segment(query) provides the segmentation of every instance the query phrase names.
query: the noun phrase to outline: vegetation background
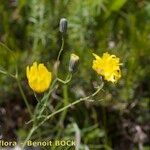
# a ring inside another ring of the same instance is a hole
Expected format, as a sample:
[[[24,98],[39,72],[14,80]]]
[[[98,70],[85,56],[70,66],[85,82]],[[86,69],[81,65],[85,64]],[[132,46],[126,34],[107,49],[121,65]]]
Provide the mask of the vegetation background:
[[[61,45],[61,35],[59,31],[59,19],[65,17],[68,21],[68,31],[65,37],[65,48],[61,58],[61,65],[59,73],[60,77],[65,78],[68,68],[69,54],[73,52],[80,56],[80,65],[77,72],[75,73],[72,81],[69,85],[65,86],[58,85],[57,89],[52,95],[50,102],[51,110],[57,104],[64,106],[78,98],[88,95],[94,91],[93,84],[98,82],[99,78],[91,68],[93,56],[91,55],[92,51],[100,55],[107,51],[120,57],[123,64],[122,69],[122,79],[116,84],[106,83],[103,91],[99,93],[95,99],[99,100],[103,98],[104,102],[86,103],[81,103],[74,107],[58,115],[50,120],[34,134],[33,139],[60,139],[75,138],[81,150],[109,149],[122,150],[128,150],[139,149],[147,150],[150,148],[149,144],[150,120],[149,113],[150,91],[150,0],[0,0],[0,41],[6,45],[0,44],[0,69],[5,70],[11,73],[15,73],[15,63],[18,63],[18,70],[22,85],[32,109],[34,109],[36,102],[33,93],[27,84],[27,80],[25,74],[25,68],[34,61],[43,62],[52,70]],[[25,137],[30,126],[24,123],[30,119],[25,105],[16,83],[13,79],[6,75],[0,74],[0,132],[5,140],[21,139]],[[5,46],[11,49],[16,56],[15,60]]]

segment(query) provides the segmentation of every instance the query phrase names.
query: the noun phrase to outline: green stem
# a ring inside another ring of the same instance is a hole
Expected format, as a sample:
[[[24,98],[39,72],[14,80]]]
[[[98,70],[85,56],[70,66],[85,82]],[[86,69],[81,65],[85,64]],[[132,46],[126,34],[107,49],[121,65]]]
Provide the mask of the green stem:
[[[2,46],[11,53],[14,59],[16,60],[16,58],[12,50],[5,45],[4,43],[0,42],[1,47]]]
[[[36,129],[37,128],[32,127],[32,128],[29,133],[22,146],[21,146],[23,150],[24,148],[25,147],[28,140],[29,140]]]
[[[68,105],[69,101],[68,96],[68,85],[64,85],[63,87],[63,91],[64,103],[64,107]],[[64,120],[67,113],[67,109],[64,111],[63,111],[60,121],[62,124]]]
[[[61,47],[58,54],[56,61],[56,74],[55,72],[56,76],[57,78],[59,64],[60,62],[60,57],[62,52],[64,48],[64,37],[62,33],[62,42]]]
[[[52,117],[57,114],[75,105],[83,101],[85,101],[93,97],[100,91],[102,87],[100,86],[93,94],[84,98],[80,98],[80,99],[75,101],[72,103],[71,103],[64,107],[56,111],[45,118],[42,122],[38,124],[37,128],[41,126],[42,124],[43,126],[43,122],[44,123]]]
[[[49,97],[51,93],[54,89],[54,87],[57,81],[57,79],[55,79],[52,84],[50,88],[48,93],[45,98],[40,101],[43,101],[44,103],[41,110],[40,111],[39,116],[41,116],[47,105],[47,103],[49,99]]]
[[[68,105],[69,102],[68,97],[68,85],[64,85],[63,88],[63,97],[64,107]],[[63,124],[65,117],[67,113],[67,109],[65,109],[62,113],[60,117],[60,120],[57,126],[58,127],[60,125],[64,126],[63,125]],[[62,131],[63,130],[59,130],[58,135],[57,133],[56,139],[59,137]]]
[[[57,57],[57,62],[59,62],[61,54],[64,48],[64,37],[62,33],[62,43],[59,53]]]
[[[18,77],[16,78],[19,89],[25,103],[27,107],[29,113],[32,118],[32,113],[28,102],[26,97],[24,93],[20,82]]]
[[[5,75],[7,75],[13,78],[16,78],[15,75],[14,75],[2,70],[0,70],[0,74],[1,73]]]
[[[45,108],[48,100],[51,93],[54,89],[54,87],[57,81],[57,79],[56,79],[54,80],[53,81],[50,88],[49,89],[48,93],[46,95],[45,94],[41,100],[38,100],[38,104],[37,104],[35,109],[34,112],[32,119],[25,124],[27,124],[31,123],[32,121],[35,126],[37,120],[40,119]],[[42,104],[42,108],[41,106]]]
[[[72,74],[69,73],[66,78],[67,79],[63,80],[57,77],[57,80],[62,83],[65,84],[66,84],[70,82],[72,78]]]
[[[34,96],[38,103],[41,101],[39,100],[37,95],[34,91]]]
[[[77,100],[72,103],[71,103],[64,107],[59,109],[59,110],[56,111],[49,115],[41,122],[36,126],[34,127],[34,131],[32,128],[32,133],[30,130],[30,132],[25,141],[25,142],[28,141],[29,138],[31,137],[35,130],[36,130],[41,126],[52,117],[61,112],[79,103],[83,101],[85,101],[93,97],[98,94],[98,92],[102,89],[103,85],[103,84],[102,82],[101,86],[99,86],[95,92],[93,94],[83,98],[81,98]]]
[[[64,106],[63,107],[67,106],[69,101],[68,100],[68,85],[65,84],[63,87],[63,104]],[[67,109],[65,110],[61,113],[61,115],[59,121],[56,127],[55,126],[56,130],[58,128],[61,128],[59,127],[64,125],[63,124],[65,117],[67,113]],[[62,132],[62,130],[59,130],[55,138],[58,139],[59,139],[60,136]],[[55,150],[56,147],[54,147],[56,146],[52,147],[52,150]]]

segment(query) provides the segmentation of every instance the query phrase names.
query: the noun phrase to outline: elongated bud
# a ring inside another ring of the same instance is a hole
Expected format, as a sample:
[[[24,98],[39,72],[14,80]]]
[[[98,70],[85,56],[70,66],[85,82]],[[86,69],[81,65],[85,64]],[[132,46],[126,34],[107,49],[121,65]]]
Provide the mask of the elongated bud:
[[[70,57],[69,68],[69,72],[73,73],[74,72],[76,71],[79,63],[79,56],[77,56],[77,55],[72,53]]]
[[[59,31],[62,33],[66,33],[67,32],[67,28],[68,24],[67,19],[63,18],[60,20]]]

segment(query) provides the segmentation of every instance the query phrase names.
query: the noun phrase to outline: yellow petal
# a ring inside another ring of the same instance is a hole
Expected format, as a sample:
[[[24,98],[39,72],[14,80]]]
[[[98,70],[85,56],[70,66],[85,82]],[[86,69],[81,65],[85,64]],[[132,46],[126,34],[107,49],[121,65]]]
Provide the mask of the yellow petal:
[[[34,62],[32,66],[29,68],[27,65],[26,72],[26,73],[29,85],[33,91],[40,93],[46,91],[49,87],[51,83],[52,77],[51,72],[49,72],[47,68],[43,65],[45,64],[40,63],[38,66],[37,62]]]
[[[93,60],[93,64],[92,66],[93,70],[95,70],[98,74],[103,76],[105,80],[113,82],[113,83],[118,81],[118,80],[121,76],[120,65],[122,64],[118,61],[120,61],[119,58],[114,55],[111,55],[107,52],[103,54],[102,57],[99,56],[93,53],[93,54],[95,58],[95,60]]]

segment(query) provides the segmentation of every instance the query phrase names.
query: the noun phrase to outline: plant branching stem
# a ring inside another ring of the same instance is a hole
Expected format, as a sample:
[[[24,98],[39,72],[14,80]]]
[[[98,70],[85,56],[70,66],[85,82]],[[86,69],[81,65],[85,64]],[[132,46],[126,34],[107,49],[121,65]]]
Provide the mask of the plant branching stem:
[[[62,83],[65,84],[66,84],[70,82],[72,78],[72,74],[69,73],[66,78],[67,79],[63,80],[57,77],[57,80]]]
[[[52,117],[61,112],[79,103],[87,100],[93,97],[98,94],[98,92],[103,88],[103,84],[102,82],[101,86],[98,87],[96,91],[92,94],[86,97],[82,98],[81,98],[77,100],[72,103],[69,104],[62,108],[61,108],[58,110],[49,115],[41,122],[36,126],[34,128],[33,126],[29,133],[26,139],[25,138],[25,142],[23,144],[23,149],[24,147],[29,139],[30,139],[35,130],[36,130],[41,126]]]

